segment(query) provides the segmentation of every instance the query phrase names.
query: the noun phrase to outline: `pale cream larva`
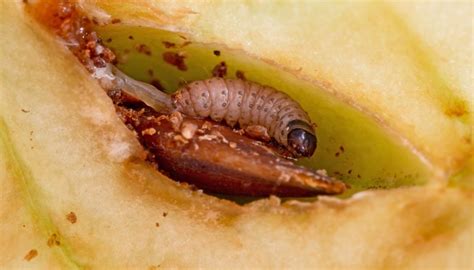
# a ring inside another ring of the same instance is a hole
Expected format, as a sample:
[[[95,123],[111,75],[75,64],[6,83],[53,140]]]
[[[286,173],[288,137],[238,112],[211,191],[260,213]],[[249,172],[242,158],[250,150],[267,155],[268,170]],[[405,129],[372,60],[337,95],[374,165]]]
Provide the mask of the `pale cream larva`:
[[[266,128],[269,135],[292,152],[295,156],[311,156],[316,149],[317,141],[313,126],[307,114],[300,105],[286,94],[273,88],[255,83],[238,79],[211,78],[206,80],[195,81],[178,89],[171,97],[173,106],[177,110],[190,116],[203,118],[208,117],[217,122],[224,121],[232,127],[238,123],[241,128],[257,125]]]

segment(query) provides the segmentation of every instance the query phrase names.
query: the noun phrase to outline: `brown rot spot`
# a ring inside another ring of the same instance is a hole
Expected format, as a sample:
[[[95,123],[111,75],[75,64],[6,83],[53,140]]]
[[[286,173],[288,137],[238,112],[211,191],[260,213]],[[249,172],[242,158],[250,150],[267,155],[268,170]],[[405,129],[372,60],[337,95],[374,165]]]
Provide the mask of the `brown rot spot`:
[[[341,145],[339,148],[342,153],[345,151],[344,147]]]
[[[134,40],[134,38],[131,34],[130,36],[129,34],[128,39],[133,40]]]
[[[340,153],[338,152],[336,152],[335,155],[335,157],[339,157]]]
[[[156,227],[159,227],[160,225],[157,221],[155,224]]]
[[[242,80],[246,80],[246,79],[245,75],[243,71],[237,70],[235,74],[237,78]]]
[[[212,73],[213,77],[220,77],[222,78],[226,76],[227,74],[227,67],[225,62],[223,61],[222,61],[214,67]]]
[[[36,257],[38,255],[38,251],[36,249],[32,249],[24,256],[24,260],[29,261]]]
[[[218,50],[214,50],[213,53],[215,56],[220,56],[221,54],[222,53]]]
[[[73,212],[71,212],[66,215],[66,219],[72,224],[75,224],[77,221],[77,217],[75,213]]]
[[[172,42],[167,41],[163,41],[162,43],[165,47],[166,48],[175,48],[176,46],[176,44]]]
[[[164,52],[162,55],[163,59],[165,62],[174,66],[180,70],[182,71],[186,71],[187,70],[187,66],[185,63],[185,57],[183,53],[179,52]]]
[[[350,174],[352,173],[352,169],[350,169],[350,171],[349,169],[347,173]]]
[[[145,44],[139,44],[136,46],[136,50],[140,53],[142,53],[146,55],[150,56],[152,53],[151,49]]]
[[[163,212],[162,216],[163,214],[163,217],[165,217],[169,214],[167,212]]]

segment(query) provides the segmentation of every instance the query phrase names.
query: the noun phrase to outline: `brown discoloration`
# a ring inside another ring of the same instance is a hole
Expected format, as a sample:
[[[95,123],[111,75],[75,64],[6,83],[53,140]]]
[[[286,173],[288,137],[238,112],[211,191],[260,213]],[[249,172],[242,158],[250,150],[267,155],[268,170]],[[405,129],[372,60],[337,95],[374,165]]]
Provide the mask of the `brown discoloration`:
[[[75,224],[77,221],[77,217],[75,213],[73,212],[71,212],[66,215],[66,219],[72,224]]]
[[[457,117],[459,118],[464,116],[468,114],[468,109],[466,104],[465,101],[458,100],[446,108],[445,113],[447,116],[452,117]]]
[[[185,57],[184,53],[180,52],[173,52],[167,51],[169,52],[164,52],[162,55],[163,59],[165,62],[174,66],[180,70],[182,71],[186,71],[187,70],[187,66],[185,62]]]
[[[214,67],[212,73],[213,77],[221,77],[221,78],[226,76],[227,74],[227,66],[225,62],[223,61],[222,61]]]
[[[32,249],[24,256],[24,260],[29,261],[30,261],[38,255],[38,251],[36,249]]]
[[[103,45],[101,40],[93,29],[95,23],[85,15],[81,13],[74,2],[70,1],[39,1],[32,9],[28,9],[36,19],[46,26],[62,39],[64,43],[78,59],[87,69],[91,74],[98,67],[104,67],[106,63],[113,63],[116,59],[114,53]]]
[[[126,124],[132,127],[139,134],[144,130],[155,128],[161,134],[139,136],[140,141],[151,154],[162,172],[179,181],[185,181],[205,191],[224,194],[254,196],[267,196],[271,194],[282,196],[311,196],[319,194],[337,194],[345,191],[345,185],[341,182],[316,172],[297,166],[288,160],[282,159],[275,149],[270,145],[265,145],[255,140],[234,132],[231,128],[220,124],[213,124],[204,120],[190,118],[184,115],[181,121],[171,120],[177,117],[162,115],[147,110],[137,113],[133,110],[122,108],[118,108],[119,112]],[[193,136],[184,137],[182,133],[183,125],[192,125],[199,128]],[[181,129],[176,130],[179,121]]]

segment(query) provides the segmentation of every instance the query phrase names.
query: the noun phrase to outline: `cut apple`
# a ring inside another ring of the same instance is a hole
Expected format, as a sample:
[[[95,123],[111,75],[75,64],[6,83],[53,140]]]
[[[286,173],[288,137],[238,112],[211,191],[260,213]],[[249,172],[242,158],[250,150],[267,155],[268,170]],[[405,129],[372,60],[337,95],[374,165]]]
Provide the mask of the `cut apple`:
[[[0,46],[0,177],[2,184],[0,266],[8,268],[30,267],[45,268],[150,268],[155,267],[200,268],[467,268],[473,265],[474,222],[472,217],[473,193],[469,188],[447,187],[445,181],[433,181],[434,175],[449,175],[465,165],[472,145],[462,140],[471,121],[465,116],[449,118],[438,110],[439,96],[404,89],[426,89],[429,76],[411,80],[410,71],[424,71],[424,66],[411,67],[412,57],[395,54],[401,47],[392,43],[379,44],[385,35],[372,29],[392,24],[381,12],[403,12],[403,8],[360,3],[356,8],[323,5],[262,8],[258,3],[227,7],[216,4],[211,6],[158,7],[157,1],[101,2],[102,11],[85,1],[80,3],[102,16],[109,13],[125,22],[146,22],[151,28],[116,26],[101,29],[101,33],[117,39],[111,46],[124,51],[128,45],[119,42],[123,32],[145,42],[178,37],[172,32],[179,30],[185,33],[198,56],[208,52],[201,60],[206,71],[217,63],[207,63],[210,58],[224,59],[230,68],[241,68],[247,78],[276,86],[292,94],[316,119],[322,139],[335,148],[342,141],[346,159],[321,160],[333,151],[322,148],[315,160],[307,161],[308,166],[328,166],[333,172],[339,167],[346,169],[355,164],[367,172],[365,189],[379,177],[384,187],[391,187],[384,178],[383,167],[397,173],[407,163],[407,172],[418,172],[416,181],[430,183],[425,186],[361,192],[346,200],[323,197],[312,203],[289,201],[282,204],[275,198],[261,200],[243,206],[187,189],[158,173],[141,159],[142,150],[136,139],[116,116],[112,103],[100,87],[57,39],[25,13],[21,2],[3,1],[0,11],[1,36],[5,40]],[[178,83],[179,75],[165,76],[164,71],[175,68],[166,64],[156,75],[170,91]],[[347,46],[348,35],[343,30],[348,17],[350,32],[365,38],[352,39],[356,46]],[[238,31],[232,20],[255,11]],[[204,75],[175,71],[187,80]],[[297,54],[305,48],[315,48],[306,59]],[[132,75],[132,58],[120,66]],[[466,30],[463,22],[450,29],[458,34]],[[293,46],[304,35],[308,46]],[[393,60],[378,66],[367,60]],[[400,38],[406,35],[397,28],[389,28]],[[162,36],[145,40],[147,33],[158,33]],[[200,62],[190,56],[188,69]],[[211,14],[221,19],[219,26],[210,20]],[[220,58],[210,53],[216,48],[222,50]],[[447,94],[459,97],[468,93],[460,91]],[[320,26],[309,29],[309,18]],[[456,8],[460,18],[465,9],[461,6]],[[443,74],[463,75],[450,69]],[[261,37],[275,36],[263,44]],[[77,222],[71,222],[69,213],[74,213]],[[462,99],[469,109],[469,101],[465,95]],[[454,127],[451,138],[445,130]],[[333,48],[323,52],[317,48]],[[395,88],[401,95],[395,98]],[[348,126],[340,128],[338,121]],[[422,155],[428,162],[419,161]]]

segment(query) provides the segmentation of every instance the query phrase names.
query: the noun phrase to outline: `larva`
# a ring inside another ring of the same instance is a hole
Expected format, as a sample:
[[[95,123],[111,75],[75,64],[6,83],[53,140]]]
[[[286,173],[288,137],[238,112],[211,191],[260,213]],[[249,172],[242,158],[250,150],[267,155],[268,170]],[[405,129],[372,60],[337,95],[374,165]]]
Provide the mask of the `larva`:
[[[121,89],[145,102],[149,106],[158,111],[163,110],[176,110],[189,116],[203,118],[209,117],[216,122],[224,121],[233,128],[237,123],[242,128],[253,126],[261,126],[265,128],[270,136],[274,138],[277,142],[284,146],[296,157],[304,156],[309,158],[314,152],[318,143],[315,132],[308,115],[297,102],[292,99],[286,94],[273,88],[256,83],[238,79],[213,78],[205,80],[195,81],[182,87],[170,96],[160,91],[151,85],[136,81],[123,73],[110,64],[100,72],[97,78],[101,79],[101,83],[106,89],[113,88]]]
[[[313,127],[307,114],[300,105],[286,94],[268,86],[264,86],[256,83],[237,79],[212,78],[207,80],[195,81],[178,89],[171,97],[174,108],[179,111],[190,116],[203,118],[208,117],[217,122],[224,121],[233,128],[237,123],[242,128],[255,125],[262,126],[266,128],[270,136],[297,156],[311,156],[316,149],[317,141]]]

